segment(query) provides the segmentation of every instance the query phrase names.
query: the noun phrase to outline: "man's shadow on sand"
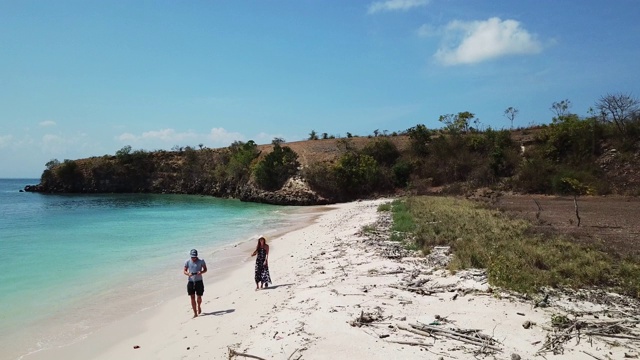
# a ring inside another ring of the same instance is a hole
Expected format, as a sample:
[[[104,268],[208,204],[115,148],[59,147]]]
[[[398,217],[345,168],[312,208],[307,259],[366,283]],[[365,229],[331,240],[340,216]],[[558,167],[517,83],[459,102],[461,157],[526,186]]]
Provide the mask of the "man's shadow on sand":
[[[200,316],[207,316],[211,315],[216,316],[220,316],[235,312],[235,309],[226,309],[228,310],[223,310],[206,313],[206,312],[201,314]]]
[[[272,285],[265,288],[261,288],[260,290],[262,291],[265,290],[269,290],[276,289],[280,287],[287,287],[295,284],[291,283],[287,283],[289,284]]]

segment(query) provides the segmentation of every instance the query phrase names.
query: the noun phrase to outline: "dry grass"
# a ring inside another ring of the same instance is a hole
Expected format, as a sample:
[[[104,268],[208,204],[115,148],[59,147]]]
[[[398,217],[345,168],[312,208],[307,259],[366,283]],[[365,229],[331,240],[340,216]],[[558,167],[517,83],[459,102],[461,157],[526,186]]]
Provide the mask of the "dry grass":
[[[575,243],[560,235],[542,236],[528,231],[531,225],[527,220],[510,218],[501,212],[484,208],[473,202],[449,197],[409,197],[402,202],[406,205],[406,211],[399,207],[394,207],[411,215],[413,221],[416,225],[414,232],[416,244],[426,252],[432,247],[438,245],[451,245],[454,257],[450,265],[451,270],[470,268],[487,268],[491,284],[527,293],[533,293],[546,286],[591,287],[604,287],[635,297],[640,297],[640,263],[633,259],[616,259],[597,247]]]

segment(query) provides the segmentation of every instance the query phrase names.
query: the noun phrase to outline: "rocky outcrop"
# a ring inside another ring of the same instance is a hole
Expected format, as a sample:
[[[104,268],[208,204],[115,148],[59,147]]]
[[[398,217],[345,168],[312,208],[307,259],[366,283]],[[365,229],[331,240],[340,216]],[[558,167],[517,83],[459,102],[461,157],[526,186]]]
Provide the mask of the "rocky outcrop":
[[[240,190],[237,197],[242,201],[264,203],[283,205],[319,205],[331,203],[329,199],[324,198],[311,190],[305,181],[299,177],[294,177],[289,179],[281,189],[272,192],[262,190],[250,185],[246,186]]]
[[[128,193],[132,192],[141,193],[176,194],[191,194],[206,195],[223,198],[235,198],[242,201],[280,205],[307,206],[312,205],[322,205],[336,202],[319,195],[313,191],[301,177],[297,176],[289,179],[281,189],[274,191],[267,191],[260,189],[251,183],[240,186],[228,185],[195,181],[188,183],[179,180],[175,181],[165,178],[151,181],[145,186],[131,188],[130,184],[105,180],[91,180],[85,178],[83,183],[78,185],[76,190],[70,191],[66,184],[52,182],[44,184],[25,185],[24,192],[61,193],[75,192],[84,193]]]

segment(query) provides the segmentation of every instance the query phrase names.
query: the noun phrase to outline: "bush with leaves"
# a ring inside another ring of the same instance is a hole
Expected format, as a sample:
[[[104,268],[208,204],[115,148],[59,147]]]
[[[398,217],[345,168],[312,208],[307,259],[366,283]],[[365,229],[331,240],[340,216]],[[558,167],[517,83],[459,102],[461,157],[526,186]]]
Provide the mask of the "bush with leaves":
[[[603,138],[603,130],[601,125],[597,122],[595,118],[581,119],[575,113],[556,117],[551,125],[545,129],[541,135],[541,139],[546,143],[547,149],[547,156],[554,161],[577,165],[593,161],[595,157],[601,153],[600,143]]]
[[[369,143],[363,148],[362,153],[370,156],[376,160],[379,165],[389,167],[393,165],[400,156],[400,153],[397,148],[396,145],[389,140],[385,138],[376,138],[375,140]]]
[[[431,139],[431,132],[424,124],[419,124],[405,131],[411,140],[411,148],[413,153],[418,156],[424,156],[428,154],[428,144]]]
[[[339,198],[338,181],[332,164],[327,162],[317,162],[319,163],[314,163],[307,166],[302,170],[302,175],[309,184],[310,188],[325,198],[334,199]]]
[[[363,195],[368,194],[375,189],[378,184],[378,180],[380,172],[378,164],[374,158],[368,155],[350,152],[343,155],[334,166],[334,171],[340,191],[343,197],[350,199]]]
[[[78,166],[77,162],[73,160],[65,159],[63,163],[55,169],[55,175],[58,180],[62,183],[64,188],[68,191],[74,192],[82,190],[82,182],[84,177]]]
[[[393,176],[393,181],[395,186],[401,188],[408,186],[413,168],[410,162],[404,160],[400,160],[393,165],[391,169]]]
[[[236,183],[247,181],[250,173],[250,165],[259,154],[257,147],[254,141],[251,140],[245,143],[240,141],[235,141],[229,148],[230,155],[228,163],[226,167],[226,181]]]
[[[282,187],[287,180],[296,173],[299,165],[298,160],[298,155],[289,147],[285,146],[281,146],[279,142],[274,142],[273,151],[266,155],[262,160],[258,162],[253,170],[253,175],[258,185],[265,190],[276,190]]]

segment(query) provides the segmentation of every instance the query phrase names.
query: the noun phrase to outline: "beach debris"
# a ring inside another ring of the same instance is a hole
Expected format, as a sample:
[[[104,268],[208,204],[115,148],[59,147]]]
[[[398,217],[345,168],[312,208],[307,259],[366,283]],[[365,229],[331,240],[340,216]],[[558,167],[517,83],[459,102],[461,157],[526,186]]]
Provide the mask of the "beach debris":
[[[297,349],[292,352],[287,359],[287,360],[291,360],[296,353],[297,352],[303,352],[301,351],[306,350],[306,348],[299,348],[301,349]],[[298,360],[302,357],[302,354],[298,354],[300,355],[295,359]]]
[[[444,329],[436,326],[421,324],[409,324],[410,328],[399,323],[397,327],[402,330],[408,331],[421,336],[437,338],[437,336],[440,336],[459,341],[480,347],[480,353],[500,352],[503,350],[498,346],[499,342],[490,336],[482,333],[478,330],[453,329]]]
[[[135,345],[134,344],[133,349],[138,349],[141,347],[139,345]]]
[[[381,321],[385,320],[382,309],[380,307],[376,307],[374,312],[366,312],[362,309],[359,316],[355,319],[348,323],[353,327],[361,327],[372,323]]]
[[[267,360],[267,359],[257,356],[249,354],[243,353],[238,352],[234,350],[229,347],[228,350],[228,358],[229,360],[233,359],[237,357],[242,357],[255,359],[260,360]]]
[[[545,294],[543,299],[539,301],[538,301],[534,304],[534,308],[535,308],[539,307],[544,308],[549,306],[549,293]]]
[[[591,319],[584,318],[584,314],[579,315],[580,319],[574,313],[572,320],[569,315],[561,314],[552,314],[551,319],[552,330],[546,336],[544,343],[537,353],[541,355],[545,353],[564,354],[564,345],[574,338],[577,344],[584,337],[590,338],[595,337],[612,338],[634,342],[640,342],[640,330],[638,327],[640,320],[637,316],[624,312],[620,312],[617,318],[612,318],[604,320],[595,317]],[[619,317],[623,315],[627,317]]]
[[[390,284],[389,287],[401,290],[412,292],[421,295],[432,295],[439,292],[440,291],[433,291],[429,289],[427,289],[423,287],[413,287],[407,286]]]

